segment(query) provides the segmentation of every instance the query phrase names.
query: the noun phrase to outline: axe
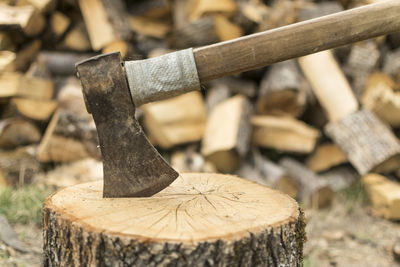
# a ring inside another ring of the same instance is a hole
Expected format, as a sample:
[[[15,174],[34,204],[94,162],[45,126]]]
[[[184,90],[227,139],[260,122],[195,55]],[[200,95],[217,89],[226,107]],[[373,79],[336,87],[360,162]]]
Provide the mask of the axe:
[[[133,61],[122,61],[119,52],[92,57],[76,64],[77,74],[81,81],[87,110],[92,114],[96,125],[103,162],[104,182],[103,197],[143,197],[150,196],[162,190],[175,180],[179,174],[167,163],[150,143],[135,118],[135,107],[148,102],[165,99],[194,90],[199,90],[201,83],[217,78],[258,68],[278,62],[378,36],[395,32],[400,30],[400,0],[389,0],[275,29],[250,35],[232,40],[194,49],[188,49],[171,53],[155,58]]]

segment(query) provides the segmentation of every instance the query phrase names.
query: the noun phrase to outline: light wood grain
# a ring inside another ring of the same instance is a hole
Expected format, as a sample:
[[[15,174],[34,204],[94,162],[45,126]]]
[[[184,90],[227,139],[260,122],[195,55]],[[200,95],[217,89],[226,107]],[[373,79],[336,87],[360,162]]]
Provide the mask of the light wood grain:
[[[394,32],[400,30],[400,2],[396,0],[391,0],[383,2],[311,20],[290,25],[260,33],[253,34],[237,39],[195,49],[194,54],[200,80],[203,82],[220,77],[261,67],[292,58],[298,57],[350,43]]]

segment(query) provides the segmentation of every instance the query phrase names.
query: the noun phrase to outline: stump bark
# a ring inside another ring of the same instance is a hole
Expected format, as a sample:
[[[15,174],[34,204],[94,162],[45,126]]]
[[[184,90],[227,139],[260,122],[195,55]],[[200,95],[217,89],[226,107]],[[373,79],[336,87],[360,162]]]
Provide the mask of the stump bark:
[[[143,198],[127,198],[115,199],[102,197],[102,181],[73,186],[61,190],[48,197],[43,207],[44,227],[44,266],[301,266],[303,242],[305,241],[305,226],[303,214],[294,200],[287,195],[252,182],[229,175],[197,173],[184,173],[166,189],[151,197]]]

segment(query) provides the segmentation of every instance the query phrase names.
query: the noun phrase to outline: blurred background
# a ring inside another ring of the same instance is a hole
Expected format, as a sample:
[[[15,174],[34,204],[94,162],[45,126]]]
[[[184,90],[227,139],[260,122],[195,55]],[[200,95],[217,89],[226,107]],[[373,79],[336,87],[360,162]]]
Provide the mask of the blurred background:
[[[325,82],[335,87],[335,78],[343,74],[360,109],[368,109],[374,117],[371,131],[386,140],[363,139],[364,145],[373,147],[372,152],[358,152],[357,158],[383,157],[379,163],[364,169],[355,163],[349,145],[357,143],[352,135],[338,141],[326,130],[331,118],[314,93],[316,89],[313,81],[320,75],[296,59],[248,72],[216,80],[202,85],[202,92],[193,92],[167,100],[148,104],[137,109],[136,114],[150,140],[164,157],[180,172],[217,172],[233,174],[280,190],[297,199],[306,212],[308,241],[305,246],[304,266],[399,266],[400,252],[400,195],[400,146],[398,140],[400,120],[400,32],[335,49],[327,53],[334,55],[319,62]],[[0,266],[41,266],[41,205],[46,197],[59,188],[102,178],[102,164],[95,126],[84,104],[80,83],[75,74],[74,63],[97,54],[119,51],[125,60],[137,60],[157,56],[180,49],[211,44],[380,1],[370,0],[125,0],[0,0]],[[334,74],[324,70],[324,66],[339,65]],[[341,110],[342,106],[338,105],[329,111]],[[349,125],[357,128],[357,120]]]

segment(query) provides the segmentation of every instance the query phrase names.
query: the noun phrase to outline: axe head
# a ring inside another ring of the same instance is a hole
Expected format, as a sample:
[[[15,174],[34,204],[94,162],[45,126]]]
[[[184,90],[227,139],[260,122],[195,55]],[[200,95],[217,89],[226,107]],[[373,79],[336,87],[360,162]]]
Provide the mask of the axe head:
[[[178,173],[166,162],[148,140],[139,124],[135,118],[135,106],[131,96],[123,63],[119,52],[92,57],[77,64],[76,68],[83,87],[83,92],[87,109],[92,115],[96,125],[103,162],[104,184],[103,197],[141,197],[150,196],[164,189],[178,177]]]

